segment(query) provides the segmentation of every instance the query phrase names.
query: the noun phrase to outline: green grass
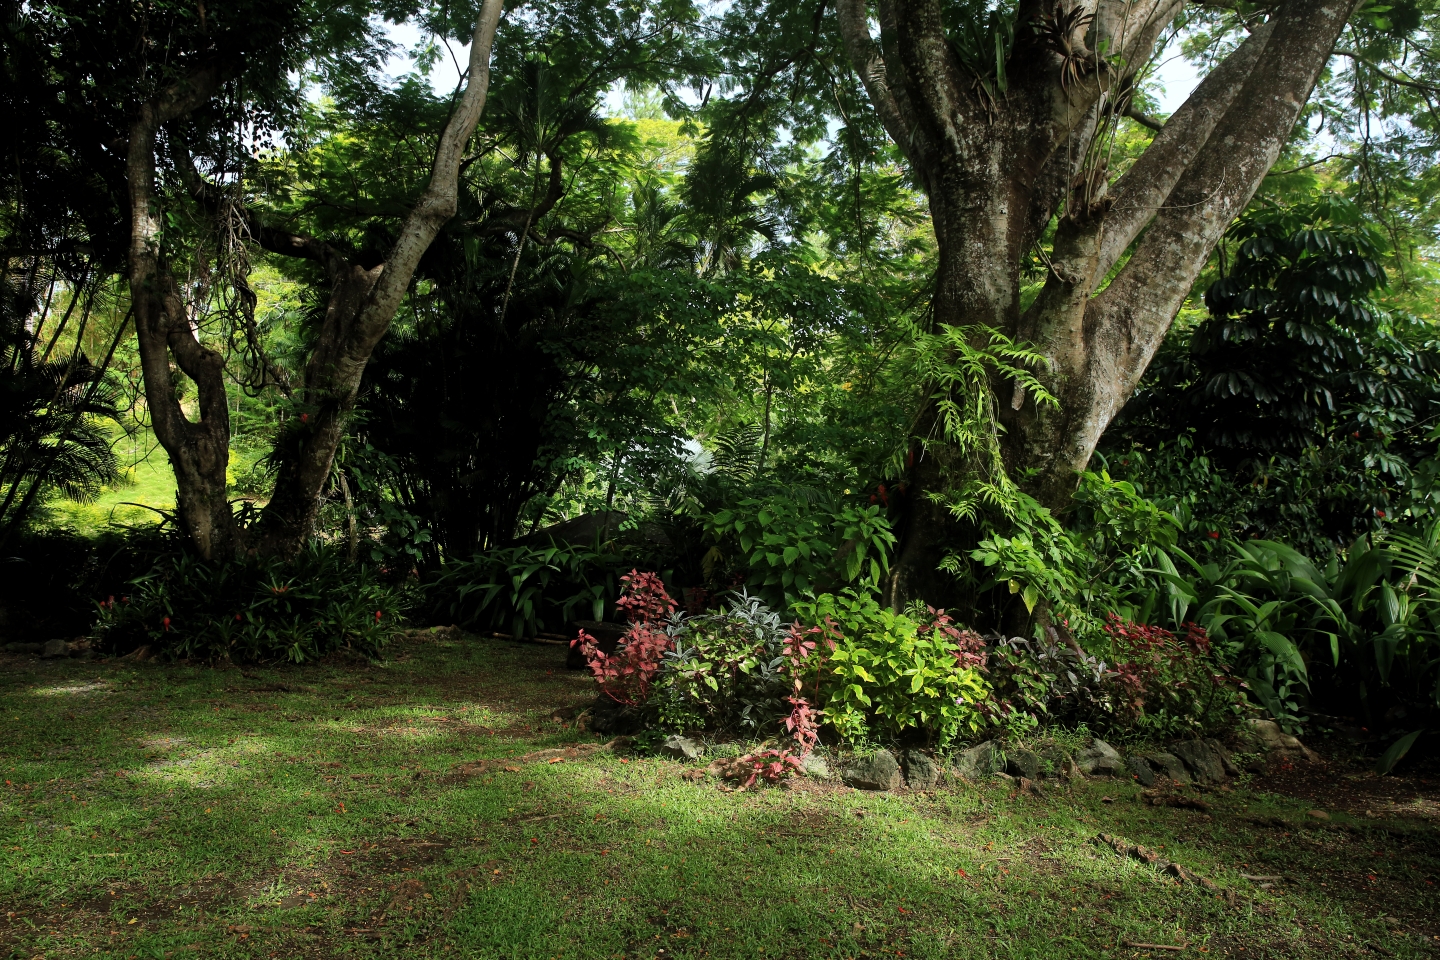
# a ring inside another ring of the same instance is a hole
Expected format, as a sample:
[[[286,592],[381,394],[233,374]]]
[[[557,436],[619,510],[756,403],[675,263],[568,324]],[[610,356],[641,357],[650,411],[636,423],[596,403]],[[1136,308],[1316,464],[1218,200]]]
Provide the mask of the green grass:
[[[425,634],[393,649],[388,663],[340,662],[288,669],[219,669],[150,663],[10,660],[0,666],[0,769],[0,957],[329,957],[333,955],[478,958],[1125,957],[1145,954],[1122,941],[1185,945],[1182,956],[1285,957],[1434,956],[1440,949],[1436,887],[1440,850],[1432,827],[1400,821],[1307,820],[1303,805],[1246,790],[1208,795],[1212,813],[1142,805],[1136,786],[1100,780],[1018,797],[1002,782],[878,796],[805,780],[794,788],[722,793],[713,781],[689,782],[676,762],[602,752],[554,763],[521,757],[539,749],[598,741],[550,721],[552,709],[586,702],[594,688],[562,668],[564,649]],[[1218,884],[1219,891],[1178,885],[1092,841],[1102,830],[1150,846]],[[1266,891],[1239,874],[1283,874],[1285,881]]]
[[[115,449],[125,472],[124,481],[106,487],[97,499],[88,503],[79,503],[55,497],[44,505],[44,526],[68,529],[88,537],[111,525],[135,526],[158,523],[162,517],[160,511],[173,512],[175,505],[176,483],[167,455],[149,431],[140,430],[130,437],[117,432]],[[232,446],[230,473],[232,478],[243,475],[263,455],[255,450]]]
[[[133,452],[130,439],[122,437],[117,441],[117,451],[125,468],[126,482],[108,486],[94,502],[82,503],[56,498],[46,504],[47,526],[68,528],[76,532],[89,535],[111,523],[133,526],[158,522],[160,515],[156,510],[173,511],[175,503],[175,479],[164,450],[154,445],[152,437],[137,437]]]

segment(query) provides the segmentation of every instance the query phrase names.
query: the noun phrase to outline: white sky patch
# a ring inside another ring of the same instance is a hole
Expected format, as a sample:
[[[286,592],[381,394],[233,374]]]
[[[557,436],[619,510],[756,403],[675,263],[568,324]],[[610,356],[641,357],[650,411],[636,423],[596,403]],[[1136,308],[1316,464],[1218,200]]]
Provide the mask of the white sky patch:
[[[470,45],[453,39],[435,38],[440,48],[440,57],[431,69],[428,79],[436,95],[449,96],[454,93],[459,83],[462,72],[468,65]],[[409,22],[399,25],[388,23],[384,25],[387,37],[398,46],[397,52],[384,63],[384,72],[391,80],[397,80],[413,72],[416,68],[411,54],[432,38],[414,24]]]
[[[1152,92],[1158,100],[1160,113],[1167,116],[1173,114],[1184,102],[1203,79],[1194,66],[1181,54],[1178,42],[1173,41],[1162,54],[1160,63],[1151,80]]]

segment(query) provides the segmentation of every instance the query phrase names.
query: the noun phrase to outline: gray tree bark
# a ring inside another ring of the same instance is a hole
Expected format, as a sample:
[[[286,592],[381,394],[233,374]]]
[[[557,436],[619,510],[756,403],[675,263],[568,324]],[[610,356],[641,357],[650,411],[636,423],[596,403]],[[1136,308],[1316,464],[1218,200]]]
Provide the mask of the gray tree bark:
[[[1060,406],[1039,406],[1014,383],[993,381],[1007,469],[1042,503],[1056,510],[1067,505],[1105,427],[1129,398],[1222,233],[1247,204],[1283,146],[1355,5],[1355,0],[1289,0],[1202,82],[1127,174],[1112,184],[1099,146],[1109,124],[1129,110],[1126,90],[1183,0],[1021,0],[1014,48],[1005,67],[1008,90],[990,97],[945,39],[938,0],[874,0],[877,44],[866,0],[837,0],[840,28],[848,55],[889,135],[904,153],[928,196],[939,252],[933,315],[935,324],[997,329],[1040,350],[1049,363],[1040,378]],[[911,505],[890,589],[893,604],[921,596],[944,600],[948,584],[934,570],[945,553],[965,547],[963,533],[934,496],[959,479],[937,443],[933,414],[919,418],[926,449],[913,471]],[[1029,309],[1020,310],[1020,270],[1054,215],[1060,217],[1045,287]],[[1108,285],[1101,286],[1128,250],[1132,255]]]
[[[189,114],[214,95],[225,78],[222,66],[212,63],[162,91],[142,106],[130,130],[126,166],[130,204],[131,226],[128,273],[148,411],[154,433],[168,455],[177,480],[177,516],[200,555],[208,559],[234,554],[239,539],[225,489],[229,444],[229,413],[223,378],[223,356],[201,345],[191,328],[185,304],[162,253],[163,210],[155,191],[155,140],[162,125]],[[198,422],[188,419],[180,403],[170,359],[198,385]]]
[[[327,266],[334,288],[298,395],[307,417],[291,427],[296,432],[286,447],[273,494],[262,516],[255,547],[263,553],[293,554],[310,538],[338,446],[353,408],[365,366],[407,292],[418,263],[442,227],[455,215],[458,201],[458,175],[465,148],[483,111],[490,79],[490,55],[504,0],[483,0],[472,39],[466,87],[440,139],[432,169],[431,180],[404,223],[397,242],[384,263],[370,270],[344,261],[332,250],[310,242],[302,244]]]
[[[458,171],[466,145],[483,111],[490,79],[490,56],[504,0],[483,0],[473,33],[466,86],[441,136],[428,185],[405,220],[397,242],[384,263],[369,269],[348,261],[338,250],[318,240],[272,230],[257,221],[250,225],[261,245],[273,252],[316,260],[325,268],[333,287],[298,398],[303,414],[290,422],[291,436],[284,440],[275,490],[255,531],[239,531],[225,493],[230,437],[222,355],[202,345],[190,327],[180,291],[164,261],[161,245],[163,209],[155,191],[155,141],[161,126],[195,111],[217,92],[225,77],[220,66],[204,68],[146,103],[131,129],[127,170],[131,199],[130,281],[148,405],[157,438],[166,449],[176,473],[178,517],[199,553],[206,558],[224,558],[244,549],[265,554],[293,555],[312,534],[321,499],[365,367],[406,293],[420,259],[458,206]],[[178,401],[170,358],[199,387],[198,421],[188,420]],[[208,188],[193,175],[194,191],[203,196]]]

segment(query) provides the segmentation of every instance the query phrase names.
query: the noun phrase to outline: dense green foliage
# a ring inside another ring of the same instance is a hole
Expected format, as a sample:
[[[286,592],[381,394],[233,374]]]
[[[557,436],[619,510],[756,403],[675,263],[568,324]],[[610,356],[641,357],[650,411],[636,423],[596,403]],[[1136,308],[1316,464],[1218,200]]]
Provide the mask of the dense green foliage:
[[[428,589],[438,617],[471,629],[500,630],[518,638],[532,637],[545,630],[563,630],[570,621],[580,619],[602,620],[608,608],[613,615],[623,561],[613,541],[598,542],[588,547],[550,542],[544,546],[520,545],[492,550],[467,560],[451,561]]]
[[[98,367],[78,348],[69,357],[51,356],[54,340],[43,346],[39,335],[47,331],[27,329],[27,320],[36,307],[23,291],[10,283],[0,286],[0,544],[25,523],[32,510],[56,492],[78,502],[93,499],[104,486],[121,478],[108,428],[119,418],[117,390],[107,380],[108,355]]]
[[[983,703],[990,692],[977,663],[966,663],[965,655],[975,653],[953,629],[946,629],[946,621],[925,610],[899,613],[881,607],[871,595],[848,592],[839,595],[823,594],[803,609],[807,620],[822,627],[833,646],[822,657],[820,687],[825,719],[844,740],[863,743],[874,739],[890,740],[912,734],[943,747],[958,738],[967,740],[981,731]]]
[[[506,11],[494,50],[490,96],[458,177],[458,210],[425,253],[392,327],[373,353],[320,505],[319,545],[296,561],[166,557],[113,609],[105,579],[101,631],[115,651],[150,642],[177,656],[302,659],[345,644],[373,653],[399,601],[379,580],[423,579],[415,617],[522,637],[573,634],[575,620],[620,618],[624,572],[653,569],[685,611],[655,686],[669,724],[780,734],[797,677],[819,723],[849,740],[954,740],[1057,721],[1168,736],[1265,711],[1295,728],[1314,718],[1357,715],[1397,733],[1440,705],[1432,583],[1440,486],[1440,374],[1434,324],[1433,119],[1422,95],[1438,69],[1422,44],[1437,14],[1424,4],[1358,13],[1274,174],[1224,238],[1135,396],[1108,430],[1071,503],[1047,509],[1003,458],[997,406],[1017,398],[1049,407],[1039,347],[978,326],[936,326],[937,247],[925,199],[869,104],[826,3],[747,0],[711,10],[683,1],[542,0]],[[232,438],[231,486],[246,523],[270,497],[275,467],[314,421],[298,397],[331,283],[320,260],[282,256],[260,225],[317,239],[367,271],[383,260],[423,184],[452,105],[447,44],[468,41],[475,11],[466,5],[246,3],[216,11],[166,2],[141,10],[68,1],[6,7],[3,109],[13,136],[0,175],[7,284],[0,521],[45,524],[44,493],[118,496],[123,472],[106,418],[120,420],[138,459],[150,444],[137,349],[126,332],[124,135],[138,104],[175,80],[217,67],[220,93],[161,134],[157,185],[167,209],[161,248],[199,340],[225,358]],[[980,97],[1003,98],[1017,25],[1006,5],[942,4],[952,45]],[[895,603],[897,568],[932,506],[960,523],[933,581],[939,613]],[[1175,23],[1191,61],[1207,64],[1246,30],[1248,13],[1197,6]],[[1110,171],[1118,176],[1145,147],[1149,128],[1117,117]],[[788,623],[828,638],[803,668],[783,665]],[[1047,277],[1057,224],[1043,228],[1023,292],[1032,299]],[[607,535],[576,546],[557,525],[599,517]],[[1133,103],[1156,113],[1158,87],[1142,72]],[[393,46],[398,25],[417,31],[413,50]],[[180,377],[181,404],[194,408],[194,384]],[[940,478],[917,496],[919,470]],[[197,173],[224,196],[194,190]]]
[[[290,560],[207,563],[182,553],[164,558],[154,568],[127,584],[121,593],[101,599],[96,637],[103,648],[124,653],[147,645],[155,655],[240,662],[282,660],[298,663],[344,648],[365,655],[376,655],[396,630],[404,601],[398,590],[378,580],[367,567],[351,565],[338,549],[317,546]]]

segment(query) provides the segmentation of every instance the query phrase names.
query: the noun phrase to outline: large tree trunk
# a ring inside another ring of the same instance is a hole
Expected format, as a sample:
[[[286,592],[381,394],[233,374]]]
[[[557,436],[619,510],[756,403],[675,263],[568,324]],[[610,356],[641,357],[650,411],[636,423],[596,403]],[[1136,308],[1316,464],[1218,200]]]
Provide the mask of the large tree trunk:
[[[442,227],[455,215],[458,202],[458,175],[465,148],[481,116],[488,91],[490,55],[504,0],[483,0],[472,40],[466,88],[440,139],[427,188],[407,217],[394,248],[383,264],[370,270],[344,261],[331,249],[312,244],[331,273],[333,290],[299,397],[302,417],[291,421],[291,433],[282,443],[282,458],[273,495],[262,516],[255,546],[263,553],[295,554],[311,535],[336,452],[355,402],[364,369],[377,344],[385,334],[423,256]]]
[[[127,158],[127,176],[131,208],[129,279],[148,410],[155,435],[168,454],[176,479],[177,516],[199,554],[208,560],[233,555],[238,545],[237,529],[227,497],[226,478],[229,448],[229,415],[223,375],[224,358],[198,341],[183,299],[161,249],[163,213],[155,193],[155,141],[161,126],[189,113],[213,96],[223,80],[221,67],[210,64],[145,103],[131,127]],[[182,407],[171,367],[172,354],[177,367],[197,384],[197,421],[190,421]]]
[[[1356,0],[1289,0],[1200,85],[1128,173],[1111,186],[1097,142],[1126,110],[1130,82],[1181,5],[1180,0],[1079,0],[1087,20],[1069,18],[1061,0],[1022,0],[1014,49],[1005,67],[1008,90],[991,97],[945,39],[938,0],[878,0],[879,44],[871,37],[866,0],[838,0],[845,48],[890,136],[906,155],[929,199],[939,255],[933,310],[935,324],[998,330],[1037,349],[1048,361],[1039,378],[1060,404],[1040,406],[1017,384],[997,375],[990,384],[1005,432],[1001,440],[1006,467],[1039,501],[1056,509],[1067,504],[1103,430],[1129,397],[1218,240],[1276,159]],[[947,600],[933,565],[947,552],[965,549],[962,529],[930,498],[961,482],[967,465],[946,457],[929,415],[920,417],[925,453],[910,479],[912,511],[905,525],[890,595],[896,605],[920,595]],[[1061,214],[1046,285],[1029,310],[1020,311],[1020,273],[1055,213]],[[1133,244],[1130,259],[1103,291],[1099,286]],[[1068,62],[1058,51],[1076,51]]]
[[[256,530],[239,532],[225,493],[230,438],[222,355],[200,344],[161,252],[162,211],[154,190],[156,135],[164,124],[188,115],[216,93],[224,76],[218,67],[204,69],[145,104],[131,131],[128,161],[132,222],[130,281],[148,405],[156,435],[169,454],[176,476],[178,517],[199,553],[206,558],[226,557],[243,548],[263,554],[294,555],[312,534],[322,495],[366,365],[406,293],[420,259],[457,208],[459,170],[465,147],[479,120],[488,92],[490,55],[504,0],[483,0],[472,39],[467,84],[441,136],[428,185],[404,223],[394,248],[384,263],[370,269],[350,262],[336,249],[315,239],[273,230],[253,218],[249,228],[262,245],[273,252],[316,260],[326,269],[333,288],[298,398],[299,409],[278,449],[280,463],[275,490]],[[191,422],[180,408],[170,359],[198,386],[198,421]],[[214,193],[192,168],[180,171],[199,200],[213,200]]]

